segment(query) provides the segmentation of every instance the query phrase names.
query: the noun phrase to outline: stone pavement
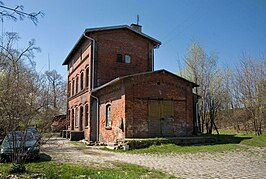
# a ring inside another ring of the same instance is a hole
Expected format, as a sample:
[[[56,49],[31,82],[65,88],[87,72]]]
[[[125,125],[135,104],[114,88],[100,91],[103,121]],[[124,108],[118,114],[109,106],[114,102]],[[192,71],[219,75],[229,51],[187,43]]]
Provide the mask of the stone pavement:
[[[204,153],[184,154],[132,154],[106,151],[90,148],[84,148],[71,144],[68,140],[59,138],[50,140],[47,144],[43,145],[43,152],[51,156],[53,160],[62,162],[77,163],[82,163],[86,165],[102,166],[112,166],[112,162],[119,161],[144,166],[165,172],[180,178],[253,178],[266,178],[266,148],[250,147],[248,150]]]

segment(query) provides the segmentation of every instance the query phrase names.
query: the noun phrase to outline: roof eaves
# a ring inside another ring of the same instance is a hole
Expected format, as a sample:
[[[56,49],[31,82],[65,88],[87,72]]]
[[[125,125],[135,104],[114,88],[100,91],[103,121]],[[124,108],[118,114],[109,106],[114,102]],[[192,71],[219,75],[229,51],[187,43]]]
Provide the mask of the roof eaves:
[[[69,53],[66,58],[62,65],[67,65],[68,62],[70,57],[71,56],[73,52],[85,37],[84,36],[85,31],[84,31],[79,39]]]
[[[109,30],[121,29],[125,28],[130,30],[146,38],[147,38],[152,41],[155,42],[155,46],[160,46],[161,44],[161,42],[145,34],[134,29],[127,25],[121,25],[117,26],[111,26],[105,27],[91,28],[87,28],[85,31],[85,33],[90,32],[100,31]]]
[[[164,69],[160,69],[160,70],[145,72],[133,74],[120,77],[114,79],[96,88],[91,91],[93,93],[102,89],[110,85],[112,85],[119,81],[124,79],[129,78],[136,76],[145,75],[153,73],[158,73],[162,72],[170,74],[180,79],[192,84],[194,88],[195,87],[199,87],[199,85],[184,78],[179,76]]]
[[[193,87],[199,87],[199,85],[191,81],[188,80],[171,72],[168,71],[163,69],[163,70],[161,70],[161,71],[164,71],[168,73],[173,75],[187,82],[189,82],[189,83],[193,84]],[[160,71],[160,70],[159,71]]]
[[[95,93],[95,92],[99,91],[99,90],[104,88],[117,82],[121,80],[121,78],[119,77],[117,78],[116,78],[98,87],[93,89],[92,91],[91,89],[91,93]]]

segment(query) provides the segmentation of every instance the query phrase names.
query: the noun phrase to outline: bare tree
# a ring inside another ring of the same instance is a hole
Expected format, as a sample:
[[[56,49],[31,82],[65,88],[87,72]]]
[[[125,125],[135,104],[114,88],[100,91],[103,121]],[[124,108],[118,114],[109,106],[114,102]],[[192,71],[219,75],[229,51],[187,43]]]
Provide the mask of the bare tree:
[[[265,119],[266,99],[266,88],[265,84],[266,76],[266,62],[264,58],[262,58],[259,60],[253,59],[245,53],[244,53],[242,57],[241,65],[237,69],[236,78],[236,82],[238,94],[238,98],[241,103],[241,107],[245,110],[245,129],[250,120],[252,121],[253,129],[256,135],[260,135],[262,132],[262,125]]]
[[[36,26],[38,22],[38,17],[44,15],[44,13],[40,11],[38,12],[25,12],[24,10],[24,6],[20,5],[16,5],[15,7],[9,7],[5,5],[1,0],[0,3],[0,16],[2,19],[2,21],[4,17],[11,19],[15,21],[20,20],[24,20],[22,19],[29,18]]]
[[[216,73],[216,69],[217,57],[214,53],[210,55],[208,55],[198,42],[193,41],[191,45],[188,50],[188,53],[185,58],[185,67],[184,76],[199,85],[200,86],[196,88],[195,93],[201,97],[199,104],[200,119],[198,122],[198,126],[201,126],[199,130],[199,131],[204,132],[204,125],[209,127],[209,119],[207,122],[207,118],[209,114],[209,111],[211,108],[210,104],[216,101],[213,101],[214,97],[213,96],[209,96],[213,94],[210,88],[211,86],[211,81],[212,76]],[[212,122],[214,122],[213,119]],[[213,125],[212,123],[211,126]]]
[[[65,102],[64,96],[65,98],[66,94],[65,96],[66,88],[66,83],[63,79],[63,77],[55,70],[51,70],[53,71],[46,71],[45,74],[48,81],[48,84],[51,90],[50,93],[53,108],[56,109],[63,106],[58,106],[61,105],[61,102]]]
[[[66,113],[66,109],[65,105],[66,101],[66,82],[61,75],[55,70],[51,70],[53,71],[46,71],[44,75],[42,75],[41,80],[40,78],[42,89],[42,93],[41,98],[43,99],[44,103],[44,108],[43,108],[41,113],[40,114],[40,119],[39,124],[41,128],[47,131],[51,130],[51,125],[53,121],[53,118],[58,115],[64,114]]]
[[[39,89],[37,85],[38,74],[34,70],[34,63],[33,58],[35,52],[41,50],[35,46],[34,40],[30,41],[27,47],[22,49],[13,48],[19,38],[18,33],[6,33],[6,41],[1,45],[0,58],[3,65],[1,67],[0,84],[0,128],[4,129],[5,133],[11,132],[12,136],[14,133],[11,131],[25,130],[37,115],[42,107],[42,102],[39,100],[38,95]],[[25,141],[20,143],[21,145],[18,150],[16,144],[17,140],[10,145],[17,150],[13,150],[12,161],[15,168],[25,169],[24,163],[26,158],[22,157],[25,151],[24,145],[22,145]]]

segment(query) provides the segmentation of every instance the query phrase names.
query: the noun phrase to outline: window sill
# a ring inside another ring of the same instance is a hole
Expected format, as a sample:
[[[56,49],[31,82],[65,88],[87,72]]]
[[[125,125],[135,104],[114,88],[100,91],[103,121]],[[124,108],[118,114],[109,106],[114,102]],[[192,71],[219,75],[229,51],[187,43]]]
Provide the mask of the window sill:
[[[105,129],[108,130],[112,130],[112,127],[110,126],[106,126]]]

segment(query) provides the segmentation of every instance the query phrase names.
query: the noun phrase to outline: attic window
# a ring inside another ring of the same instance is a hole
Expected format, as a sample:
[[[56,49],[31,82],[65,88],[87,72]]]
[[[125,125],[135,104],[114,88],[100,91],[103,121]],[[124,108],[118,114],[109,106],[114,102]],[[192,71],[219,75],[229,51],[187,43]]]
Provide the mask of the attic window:
[[[131,56],[129,55],[125,55],[125,63],[130,64],[131,62]]]
[[[119,62],[123,62],[123,58],[122,54],[117,54],[117,60],[115,61]]]

